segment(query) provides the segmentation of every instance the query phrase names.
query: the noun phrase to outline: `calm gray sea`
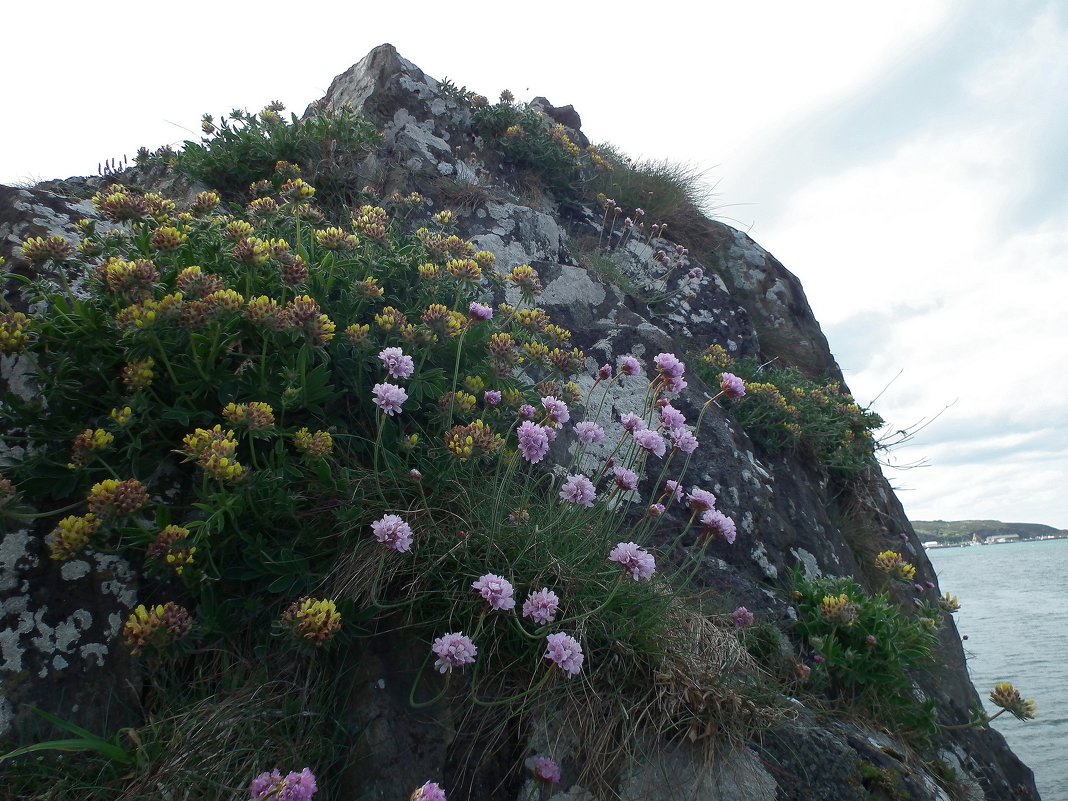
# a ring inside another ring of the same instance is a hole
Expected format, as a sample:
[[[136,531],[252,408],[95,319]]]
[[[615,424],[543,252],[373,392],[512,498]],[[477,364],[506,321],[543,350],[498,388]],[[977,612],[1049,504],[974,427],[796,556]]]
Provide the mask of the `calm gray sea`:
[[[1016,754],[1033,770],[1043,801],[1068,801],[1068,566],[1068,540],[1046,541],[931,550],[927,553],[937,573],[941,590],[957,596],[962,608],[956,615],[959,633],[969,636],[965,646],[971,676],[990,713],[996,710],[985,699],[997,681],[1011,681],[1025,698],[1034,699],[1039,709],[1036,720],[1021,722],[1006,713],[991,724],[1002,733]]]

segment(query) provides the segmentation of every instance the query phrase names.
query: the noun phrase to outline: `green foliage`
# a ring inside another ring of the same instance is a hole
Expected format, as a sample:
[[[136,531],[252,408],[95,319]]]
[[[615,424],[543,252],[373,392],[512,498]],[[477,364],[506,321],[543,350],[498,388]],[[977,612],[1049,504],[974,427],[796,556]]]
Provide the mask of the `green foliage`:
[[[875,450],[875,441],[872,432],[883,425],[883,419],[869,408],[860,407],[836,381],[820,382],[808,378],[795,369],[778,367],[748,359],[735,362],[720,352],[706,351],[700,369],[707,380],[716,385],[723,370],[731,371],[746,381],[746,397],[727,403],[730,412],[757,444],[771,452],[794,451],[812,456],[834,476],[844,478],[859,474],[870,463]]]
[[[662,732],[728,724],[712,701],[734,655],[711,655],[690,637],[697,620],[706,643],[716,632],[685,589],[704,548],[682,556],[679,574],[663,569],[648,581],[636,581],[607,555],[619,541],[647,542],[661,519],[626,515],[632,500],[615,486],[606,463],[585,460],[580,446],[565,471],[589,473],[599,485],[596,504],[563,503],[560,476],[522,459],[516,447],[517,407],[549,395],[583,402],[571,378],[585,357],[534,303],[541,284],[530,267],[518,267],[506,278],[490,270],[493,259],[447,231],[448,214],[411,236],[387,209],[365,206],[354,212],[351,231],[324,226],[310,184],[274,177],[274,192],[224,216],[215,193],[202,193],[188,212],[161,198],[112,185],[93,200],[112,227],[84,223],[78,258],[64,258],[63,270],[84,272],[81,295],[43,278],[25,288],[26,299],[44,309],[24,333],[4,340],[37,367],[35,399],[2,398],[0,431],[22,430],[36,446],[9,473],[19,497],[35,502],[38,512],[16,500],[0,505],[0,526],[43,517],[54,529],[47,539],[53,560],[64,561],[87,549],[120,554],[144,569],[143,601],[123,630],[127,645],[147,658],[151,719],[141,738],[155,743],[147,769],[166,763],[197,722],[173,722],[184,706],[206,711],[228,688],[210,687],[189,696],[169,674],[199,674],[206,658],[244,664],[250,658],[310,676],[329,672],[330,659],[382,628],[406,631],[426,652],[409,697],[417,707],[446,696],[478,720],[481,709],[499,709],[511,721],[562,708],[584,742],[590,726],[613,720],[583,771],[607,771],[643,725]],[[266,170],[298,124],[243,119],[248,126],[220,135],[218,145],[188,147],[178,161],[237,187]],[[470,635],[479,651],[470,670],[437,673],[430,642],[454,631]],[[219,735],[211,748],[244,756],[235,770],[270,769],[283,748],[244,752],[256,729],[240,717],[241,747]],[[545,657],[548,634],[574,635],[587,658],[580,678],[570,678]],[[468,305],[504,280],[517,285],[526,299],[518,309],[502,303],[491,321],[479,318]],[[518,608],[492,610],[471,585],[488,572],[510,580]],[[392,514],[411,526],[415,541],[410,552],[393,551],[376,538],[372,524]],[[556,620],[541,625],[520,614],[524,597],[546,587],[561,598]],[[622,436],[614,464],[644,470],[644,452]],[[388,346],[412,357],[410,375],[390,376],[381,353]],[[344,711],[327,700],[283,714],[339,720]],[[662,672],[701,677],[699,689],[679,683],[676,696],[652,680]],[[380,411],[384,386],[403,387],[406,397],[395,415]],[[644,386],[651,423],[659,384]],[[655,703],[659,712],[630,716],[635,703]],[[299,744],[299,729],[283,726],[281,741]],[[486,390],[503,393],[503,403],[489,402]],[[584,398],[590,409],[605,397]]]
[[[940,619],[937,610],[923,608],[911,613],[904,612],[885,594],[870,596],[850,578],[807,580],[799,569],[792,573],[793,600],[798,616],[795,631],[805,648],[820,657],[812,672],[812,686],[823,690],[833,699],[840,701],[882,722],[893,721],[921,738],[934,730],[933,705],[917,701],[910,673],[930,663],[937,641],[933,631]]]
[[[646,229],[653,224],[664,226],[673,241],[695,245],[702,240],[708,220],[706,214],[711,211],[715,187],[707,180],[707,172],[693,165],[664,159],[633,159],[611,144],[604,143],[596,146],[595,151],[606,163],[609,168],[594,171],[586,188],[589,193],[611,197],[627,216],[636,217],[635,209],[643,209]]]
[[[472,117],[474,128],[489,146],[499,149],[517,168],[530,171],[537,175],[551,191],[564,198],[575,197],[582,172],[581,149],[570,140],[562,126],[556,125],[535,110],[524,104],[502,101],[496,104],[474,109]]]
[[[292,114],[288,122],[280,113],[280,104],[273,104],[257,114],[235,109],[216,124],[210,115],[205,115],[201,125],[206,133],[200,142],[186,141],[179,152],[167,150],[139,161],[172,163],[176,170],[190,178],[222,192],[226,198],[245,198],[253,182],[276,179],[275,167],[279,160],[295,164],[320,192],[320,200],[346,191],[346,179],[352,180],[355,166],[379,142],[379,136],[370,122],[348,109],[318,108],[303,120]]]

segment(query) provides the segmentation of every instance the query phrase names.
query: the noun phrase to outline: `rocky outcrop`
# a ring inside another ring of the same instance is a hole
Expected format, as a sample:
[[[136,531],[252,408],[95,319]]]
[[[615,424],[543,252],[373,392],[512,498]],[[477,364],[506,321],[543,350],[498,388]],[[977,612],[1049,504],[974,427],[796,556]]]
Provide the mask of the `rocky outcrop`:
[[[591,369],[629,353],[647,358],[664,350],[693,351],[715,342],[734,355],[776,358],[809,374],[841,380],[840,372],[797,279],[748,236],[721,223],[707,220],[682,267],[704,271],[689,291],[650,306],[618,283],[655,291],[660,284],[653,246],[638,240],[618,244],[612,258],[626,283],[597,274],[575,243],[602,234],[600,216],[580,208],[562,208],[549,194],[525,191],[472,129],[470,108],[388,45],[381,46],[334,80],[320,105],[349,106],[367,115],[383,133],[382,147],[361,166],[370,184],[384,194],[417,190],[439,209],[466,186],[468,202],[457,211],[459,232],[496,255],[498,270],[531,263],[546,287],[539,301],[557,323],[571,330]],[[762,452],[722,409],[711,406],[701,432],[702,444],[690,467],[690,480],[712,490],[739,527],[736,545],[712,544],[698,579],[729,601],[787,626],[794,613],[784,592],[789,570],[798,566],[809,575],[851,576],[871,587],[862,565],[881,549],[903,549],[919,569],[917,581],[938,582],[898,501],[873,462],[866,475],[845,489],[811,460]],[[135,603],[136,584],[121,560],[49,564],[39,532],[31,526],[5,534],[0,550],[0,666],[6,701],[0,700],[0,736],[24,725],[12,717],[16,705],[28,702],[58,708],[51,698],[79,699],[64,711],[101,710],[95,699],[136,691],[136,672],[111,647],[125,612]],[[789,723],[751,743],[734,745],[708,765],[684,747],[648,748],[646,761],[620,781],[620,797],[633,801],[685,797],[750,801],[897,798],[944,799],[949,797],[891,735],[856,722],[828,722],[798,704]],[[433,769],[447,775],[450,745],[426,740],[424,724],[391,695],[391,672],[408,669],[396,653],[375,651],[362,668],[353,726],[367,733],[355,747],[378,771],[355,783],[372,798],[398,797]],[[938,747],[959,776],[962,797],[1000,801],[1038,797],[1031,775],[994,731],[970,730],[943,736]],[[30,190],[0,188],[0,253],[12,260],[15,246],[28,236],[70,232],[76,219],[94,215],[90,204],[57,192],[85,196],[91,184],[74,182]],[[917,691],[936,701],[944,720],[964,721],[979,699],[969,682],[959,638],[952,624],[943,629],[939,669],[918,678]],[[574,142],[584,142],[577,112],[539,97],[533,105],[568,129]],[[0,357],[0,391],[33,392],[16,357]],[[714,391],[695,378],[676,405],[693,421]],[[603,417],[613,421],[640,401],[620,390],[610,394]],[[578,801],[593,797],[587,788],[565,785],[556,798]],[[873,790],[858,772],[858,764],[871,765],[886,785]],[[149,178],[133,169],[117,179],[145,183]],[[19,306],[14,284],[3,287],[7,298]],[[508,291],[499,288],[495,300],[516,300]],[[852,533],[863,523],[863,541]]]

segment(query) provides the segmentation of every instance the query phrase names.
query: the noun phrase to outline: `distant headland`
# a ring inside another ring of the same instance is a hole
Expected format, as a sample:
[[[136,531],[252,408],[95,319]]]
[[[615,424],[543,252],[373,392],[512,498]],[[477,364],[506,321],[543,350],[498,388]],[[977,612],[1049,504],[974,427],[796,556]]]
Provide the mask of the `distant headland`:
[[[1068,530],[1059,529],[1043,524],[1003,522],[994,520],[971,520],[949,521],[937,520],[935,521],[911,521],[915,531],[925,548],[955,547],[969,545],[1003,544],[1013,542],[1056,539],[1068,539]]]

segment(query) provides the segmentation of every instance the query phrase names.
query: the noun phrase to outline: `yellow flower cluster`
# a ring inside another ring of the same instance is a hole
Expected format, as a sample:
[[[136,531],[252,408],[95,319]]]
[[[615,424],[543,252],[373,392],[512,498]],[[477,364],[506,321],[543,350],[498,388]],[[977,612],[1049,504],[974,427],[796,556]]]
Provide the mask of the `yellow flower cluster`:
[[[878,554],[875,560],[875,566],[880,570],[892,576],[908,581],[912,581],[915,579],[916,571],[915,567],[903,559],[901,555],[894,551],[885,551]]]
[[[445,268],[448,273],[455,278],[473,283],[480,281],[482,277],[481,268],[476,260],[472,259],[451,259],[446,263]]]
[[[328,432],[320,430],[311,433],[307,427],[303,427],[294,434],[294,447],[303,454],[321,458],[330,454],[333,447],[332,437]]]
[[[384,332],[390,332],[406,324],[407,320],[404,313],[392,306],[385,306],[381,312],[374,315],[374,323]]]
[[[215,191],[204,191],[196,194],[190,211],[196,216],[202,216],[208,213],[217,207],[222,202],[220,197]]]
[[[943,611],[950,614],[958,612],[960,609],[960,604],[958,598],[947,592],[938,600],[939,608]]]
[[[702,355],[702,360],[707,364],[721,370],[727,369],[733,365],[733,360],[724,347],[718,344],[713,344],[708,346]]]
[[[190,533],[187,528],[175,525],[168,525],[159,534],[153,544],[148,547],[146,556],[151,559],[164,562],[175,571],[176,575],[182,575],[184,568],[193,564],[196,547],[187,544]]]
[[[275,299],[263,295],[249,300],[244,312],[244,317],[254,324],[273,329],[279,329],[284,327],[286,320],[284,311]]]
[[[562,124],[558,124],[550,130],[550,137],[562,147],[573,157],[577,159],[582,154],[580,149],[567,135],[566,130]]]
[[[158,251],[167,251],[174,250],[178,248],[187,241],[187,234],[172,226],[162,226],[153,233],[150,241],[153,248]]]
[[[83,516],[69,516],[62,519],[48,536],[47,541],[52,559],[58,561],[67,561],[83,550],[88,543],[92,535],[99,529],[101,522],[94,514],[90,513]]]
[[[154,378],[154,369],[155,362],[151,356],[145,359],[128,362],[124,367],[122,373],[122,380],[124,385],[129,392],[136,392],[147,388],[151,385]]]
[[[257,237],[249,236],[238,241],[231,250],[231,256],[240,263],[252,266],[261,266],[267,263],[272,254],[270,243]]]
[[[11,355],[19,352],[29,343],[29,336],[30,320],[24,313],[11,311],[0,316],[0,355]]]
[[[65,239],[57,234],[46,238],[40,237],[32,237],[24,241],[21,246],[21,254],[24,259],[34,265],[40,265],[49,260],[57,262],[65,261],[74,255],[74,247]]]
[[[319,599],[303,596],[288,606],[282,617],[282,624],[291,630],[296,637],[310,641],[316,646],[320,646],[332,639],[341,626],[341,617],[333,600]]]
[[[447,412],[451,406],[454,412],[460,414],[469,414],[473,412],[477,405],[477,400],[475,396],[461,390],[457,392],[450,392],[446,393],[439,398],[438,403],[439,407],[443,412]]]
[[[124,517],[132,514],[142,508],[149,500],[148,491],[138,479],[129,479],[121,481],[110,478],[93,485],[87,498],[88,505],[91,512],[98,517]]]
[[[165,604],[148,607],[142,604],[136,607],[123,627],[124,642],[131,648],[131,653],[135,655],[148,646],[162,647],[170,642],[186,636],[192,628],[192,619],[187,610],[172,601]]]
[[[218,424],[209,430],[199,428],[183,438],[184,453],[195,459],[200,467],[219,480],[235,482],[241,479],[244,474],[244,468],[234,456],[238,445],[233,430],[224,430]]]
[[[433,216],[434,221],[443,227],[451,225],[455,219],[454,213],[450,210],[442,210]]]
[[[82,467],[90,461],[93,453],[106,449],[114,440],[114,435],[102,429],[87,429],[75,437],[71,447],[71,461],[67,466],[72,469]]]
[[[477,420],[466,426],[457,425],[450,429],[445,436],[445,443],[450,452],[462,462],[474,457],[495,453],[503,447],[504,441],[499,434],[495,434],[482,420]]]
[[[315,188],[300,178],[291,178],[283,183],[279,189],[279,195],[289,201],[303,201],[310,200],[315,194]]]
[[[383,288],[379,285],[378,280],[374,277],[366,277],[356,284],[357,290],[365,297],[369,299],[378,299],[383,297],[385,293]]]
[[[121,409],[117,408],[113,408],[110,413],[110,417],[118,426],[123,427],[128,424],[132,417],[133,411],[130,406],[125,406]]]
[[[846,593],[835,596],[824,596],[820,604],[820,616],[827,622],[833,625],[843,625],[847,627],[851,626],[856,622],[858,615],[857,609]]]
[[[990,701],[1002,709],[1006,710],[1021,720],[1035,719],[1037,711],[1037,705],[1032,699],[1024,700],[1017,689],[1011,683],[1005,682],[997,684],[989,696]]]
[[[247,404],[241,404],[229,403],[222,411],[223,418],[233,424],[244,424],[251,430],[264,430],[274,426],[275,420],[272,407],[266,403],[253,401]]]
[[[367,343],[371,326],[367,324],[350,324],[345,331],[346,337],[349,342],[355,345],[362,345]]]
[[[534,269],[528,265],[521,265],[512,269],[507,279],[514,285],[519,288],[524,297],[528,301],[542,292],[543,288],[540,279]]]
[[[315,231],[315,237],[317,244],[327,250],[352,250],[359,246],[359,238],[353,234],[348,234],[338,227],[331,227]]]

